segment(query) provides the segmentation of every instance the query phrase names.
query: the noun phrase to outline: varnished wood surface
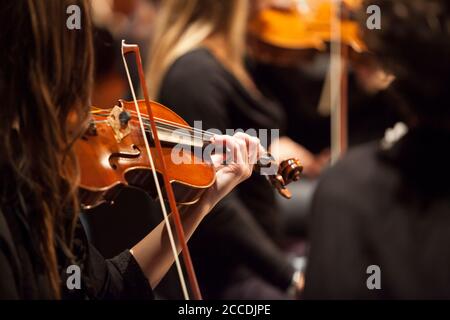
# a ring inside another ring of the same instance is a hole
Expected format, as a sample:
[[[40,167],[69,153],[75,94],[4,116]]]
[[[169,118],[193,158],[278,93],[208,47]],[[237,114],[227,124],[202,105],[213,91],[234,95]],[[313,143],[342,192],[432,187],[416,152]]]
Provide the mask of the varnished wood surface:
[[[81,181],[80,185],[82,189],[99,192],[105,192],[119,184],[130,184],[148,188],[149,175],[145,178],[141,175],[132,173],[135,171],[151,171],[150,163],[137,116],[133,114],[129,124],[132,132],[119,143],[116,140],[112,129],[106,121],[108,110],[100,115],[93,113],[92,118],[96,123],[96,135],[86,135],[76,143],[75,149],[78,156],[81,173]],[[168,170],[169,179],[172,184],[176,184],[178,189],[182,188],[182,193],[188,194],[190,199],[183,199],[184,202],[194,201],[204,189],[212,185],[215,179],[215,171],[211,164],[203,162],[192,152],[182,152],[184,162],[178,165],[172,161],[172,153],[173,145],[163,146],[164,159]],[[185,121],[169,109],[157,103],[152,102],[153,111],[156,118],[187,126]],[[156,150],[151,146],[151,153],[158,173],[161,166],[161,160],[156,155]],[[123,102],[126,110],[134,111],[135,107],[133,102]],[[139,105],[142,116],[146,114],[145,103],[140,100]],[[143,181],[129,181],[134,179]],[[91,206],[93,203],[84,203]]]

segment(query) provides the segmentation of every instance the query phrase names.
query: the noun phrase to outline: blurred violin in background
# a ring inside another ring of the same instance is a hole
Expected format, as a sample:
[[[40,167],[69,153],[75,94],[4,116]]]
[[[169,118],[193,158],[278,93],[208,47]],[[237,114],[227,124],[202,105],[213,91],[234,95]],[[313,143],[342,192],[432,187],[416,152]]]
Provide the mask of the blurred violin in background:
[[[251,54],[263,62],[272,62],[278,64],[284,64],[301,59],[309,59],[316,51],[323,51],[327,49],[327,43],[338,40],[358,53],[364,52],[366,48],[359,35],[358,23],[353,18],[353,13],[361,4],[361,0],[345,0],[338,3],[330,0],[290,0],[286,1],[273,1],[267,6],[260,9],[249,22],[250,49]],[[339,40],[333,32],[334,22],[340,27]],[[336,9],[339,4],[339,11]]]
[[[369,57],[366,47],[360,36],[359,26],[354,13],[362,4],[362,0],[344,0],[340,1],[324,0],[278,0],[269,2],[268,6],[261,7],[249,23],[249,53],[252,58],[262,63],[282,66],[295,66],[299,64],[312,62],[319,52],[330,51],[330,64],[329,71],[325,79],[318,109],[321,114],[331,115],[331,157],[333,162],[337,161],[347,149],[348,145],[348,63],[353,60],[360,64]]]
[[[357,22],[354,19],[353,13],[361,4],[361,0],[347,0],[341,1],[338,5],[335,1],[327,0],[293,0],[289,1],[275,1],[272,5],[262,9],[256,15],[250,22],[250,33],[268,44],[282,48],[291,49],[312,49],[322,50],[326,47],[325,43],[332,41],[333,37],[331,24],[334,17],[332,16],[337,12],[336,6],[340,6],[341,15],[337,17],[341,31],[341,41],[348,45],[357,52],[361,52],[365,50],[365,46],[359,35]]]

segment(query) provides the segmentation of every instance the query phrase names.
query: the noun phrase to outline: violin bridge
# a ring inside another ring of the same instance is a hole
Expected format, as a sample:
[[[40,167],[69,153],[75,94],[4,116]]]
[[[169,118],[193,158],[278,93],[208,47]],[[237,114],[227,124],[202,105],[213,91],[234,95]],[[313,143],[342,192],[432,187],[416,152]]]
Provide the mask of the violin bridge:
[[[120,116],[127,112],[123,108],[116,105],[112,110],[110,114],[107,119],[108,124],[109,124],[113,131],[116,141],[119,143],[127,136],[131,133],[131,129],[129,126],[129,119],[126,121],[123,120],[123,116]]]

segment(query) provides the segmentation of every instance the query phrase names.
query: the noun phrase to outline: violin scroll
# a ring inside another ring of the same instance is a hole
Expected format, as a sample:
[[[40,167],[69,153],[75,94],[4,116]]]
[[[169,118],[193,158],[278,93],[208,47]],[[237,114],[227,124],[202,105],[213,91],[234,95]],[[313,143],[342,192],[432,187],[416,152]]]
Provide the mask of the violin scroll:
[[[289,159],[283,161],[279,164],[278,171],[276,175],[268,176],[268,180],[272,185],[279,193],[282,196],[287,199],[291,199],[292,195],[287,186],[289,183],[299,180],[303,169],[298,159]]]
[[[299,180],[303,171],[303,167],[298,159],[293,158],[282,161],[277,165],[272,155],[268,154],[260,159],[256,167],[256,170],[261,172],[261,168],[268,168],[272,166],[277,166],[276,174],[265,175],[271,185],[278,191],[280,195],[287,199],[291,199],[293,194],[287,189],[287,185],[291,183]]]

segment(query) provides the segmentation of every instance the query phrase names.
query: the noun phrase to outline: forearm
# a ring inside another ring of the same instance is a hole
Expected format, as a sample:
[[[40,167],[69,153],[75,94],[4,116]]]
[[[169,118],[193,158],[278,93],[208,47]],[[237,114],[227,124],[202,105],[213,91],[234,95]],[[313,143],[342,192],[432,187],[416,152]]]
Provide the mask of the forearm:
[[[172,265],[174,261],[173,251],[170,242],[166,225],[163,221],[142,240],[132,248],[131,252],[149,281],[152,288],[156,287]],[[188,207],[182,212],[180,212],[182,224],[186,239],[189,240],[193,233],[210,210],[210,205],[205,201],[200,200],[198,203]],[[181,251],[181,245],[177,238],[172,215],[169,218],[173,235],[176,243],[178,255]]]
[[[185,234],[186,241],[190,238],[202,220],[214,206],[238,184],[249,177],[251,174],[253,166],[251,159],[256,159],[258,151],[261,148],[259,139],[251,137],[242,133],[238,133],[234,136],[214,136],[211,142],[222,147],[225,143],[235,157],[235,161],[226,165],[222,165],[225,159],[223,155],[218,154],[214,155],[213,165],[216,171],[216,179],[214,184],[205,191],[198,203],[188,207],[181,216],[182,224]],[[174,257],[165,223],[163,221],[146,237],[134,247],[132,248],[131,252],[149,281],[152,288],[155,288],[174,262]],[[177,254],[180,254],[181,246],[176,238]],[[173,221],[169,222],[173,226]],[[171,230],[176,229],[172,227]]]

